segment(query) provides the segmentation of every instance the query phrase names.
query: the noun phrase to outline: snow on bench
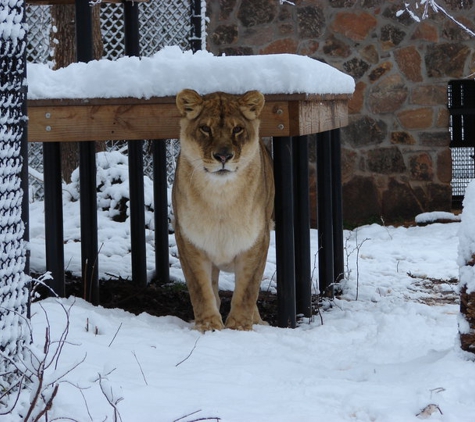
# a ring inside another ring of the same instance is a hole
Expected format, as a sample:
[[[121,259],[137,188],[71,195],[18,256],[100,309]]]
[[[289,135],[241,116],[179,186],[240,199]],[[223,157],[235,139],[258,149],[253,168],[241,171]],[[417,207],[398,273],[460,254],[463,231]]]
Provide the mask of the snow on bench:
[[[217,91],[240,94],[250,90],[258,90],[265,94],[310,94],[325,95],[352,94],[355,86],[353,78],[328,65],[305,56],[286,54],[251,56],[216,56],[203,50],[193,54],[191,51],[182,52],[178,46],[164,48],[151,57],[124,57],[114,61],[102,59],[85,63],[76,63],[58,70],[53,70],[43,64],[28,64],[28,99],[74,99],[130,97],[148,99],[152,97],[174,96],[184,88],[194,89],[202,95]]]

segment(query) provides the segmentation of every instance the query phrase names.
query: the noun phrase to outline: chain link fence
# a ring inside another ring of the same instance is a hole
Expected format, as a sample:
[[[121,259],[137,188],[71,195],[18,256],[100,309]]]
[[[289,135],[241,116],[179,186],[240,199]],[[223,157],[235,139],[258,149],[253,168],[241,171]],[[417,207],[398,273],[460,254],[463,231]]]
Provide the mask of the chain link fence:
[[[16,405],[14,400],[9,403],[9,395],[14,396],[22,386],[21,369],[29,339],[27,318],[28,292],[26,284],[28,280],[25,274],[26,256],[26,245],[24,239],[24,224],[22,220],[22,209],[23,193],[21,183],[22,162],[22,141],[25,128],[25,113],[24,104],[26,100],[23,82],[25,77],[24,54],[26,43],[26,28],[22,20],[24,8],[22,1],[11,0],[10,2],[2,2],[0,9],[0,51],[0,389],[1,393],[0,406],[0,414],[5,415]]]
[[[139,18],[140,46],[142,56],[151,56],[165,46],[178,45],[183,50],[191,50],[191,6],[189,0],[174,0],[165,2],[160,0],[151,0],[146,3],[139,3]],[[29,37],[27,51],[28,62],[43,63],[51,63],[53,59],[51,55],[50,34],[52,29],[50,6],[36,6],[28,5],[26,10],[27,22],[29,26]],[[101,6],[101,28],[104,45],[103,58],[114,60],[125,55],[124,34],[124,13],[122,4],[104,3]],[[43,199],[43,149],[41,143],[30,143],[29,148],[30,172],[30,200]],[[175,162],[179,149],[179,144],[177,140],[167,140],[167,168],[169,184],[172,185],[175,166]],[[153,179],[152,159],[148,142],[144,142],[144,173]],[[115,142],[107,142],[107,150],[114,150],[122,148],[124,144]],[[202,2],[201,15],[204,23],[205,9],[205,2]],[[201,44],[205,42],[203,37]],[[126,148],[122,149],[126,154]]]
[[[465,191],[468,185],[475,177],[475,147],[458,147],[456,148],[451,148],[452,160],[452,179],[451,183],[452,187],[452,195],[455,197],[462,197],[465,195]]]

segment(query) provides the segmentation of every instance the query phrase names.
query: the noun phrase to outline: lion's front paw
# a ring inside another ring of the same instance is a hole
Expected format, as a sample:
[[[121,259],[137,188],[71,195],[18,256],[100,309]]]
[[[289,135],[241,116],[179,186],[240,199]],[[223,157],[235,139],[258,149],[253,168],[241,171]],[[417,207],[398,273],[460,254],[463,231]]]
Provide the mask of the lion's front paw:
[[[224,323],[223,325],[222,319],[220,315],[212,315],[212,316],[204,318],[196,319],[195,322],[195,329],[196,329],[202,332],[220,330],[224,328]]]
[[[249,318],[245,316],[233,316],[230,314],[226,321],[226,325],[225,323],[226,328],[234,329],[235,330],[248,331],[252,330],[253,326],[253,322],[252,318]]]

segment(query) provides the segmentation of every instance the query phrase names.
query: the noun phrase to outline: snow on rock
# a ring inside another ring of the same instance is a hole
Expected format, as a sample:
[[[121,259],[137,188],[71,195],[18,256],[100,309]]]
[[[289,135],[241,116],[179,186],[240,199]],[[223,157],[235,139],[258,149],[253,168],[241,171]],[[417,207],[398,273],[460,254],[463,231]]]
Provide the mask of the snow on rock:
[[[460,216],[449,212],[437,211],[432,212],[427,212],[419,214],[415,218],[415,222],[418,224],[428,224],[436,222],[456,222],[460,221]]]
[[[178,46],[166,47],[150,57],[124,57],[114,61],[104,59],[83,63],[75,63],[65,68],[53,71],[47,65],[28,63],[29,99],[117,98],[124,97],[147,98],[155,96],[173,96],[185,88],[196,89],[201,95],[221,90],[236,95],[255,89],[267,94],[290,94],[297,93],[320,94],[352,94],[355,86],[353,78],[326,64],[305,56],[286,54],[251,56],[217,56],[205,51],[194,52],[188,51],[182,52]]]
[[[465,197],[463,203],[463,210],[459,234],[459,254],[458,263],[460,267],[460,285],[467,288],[467,293],[469,294],[475,291],[475,207],[475,181],[472,181],[468,186],[465,193]]]
[[[460,314],[458,320],[458,324],[460,336],[460,345],[463,350],[471,352],[475,352],[475,325],[473,316],[475,311],[475,181],[472,181],[467,187],[463,204],[464,208],[463,210],[459,233],[458,262],[460,266],[459,273],[460,295]]]

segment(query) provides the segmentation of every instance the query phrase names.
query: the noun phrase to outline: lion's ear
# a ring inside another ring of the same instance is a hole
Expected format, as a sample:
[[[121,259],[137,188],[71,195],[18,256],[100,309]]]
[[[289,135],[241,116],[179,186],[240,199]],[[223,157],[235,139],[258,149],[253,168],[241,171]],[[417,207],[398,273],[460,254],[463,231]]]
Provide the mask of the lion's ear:
[[[247,119],[252,120],[258,118],[264,106],[265,102],[264,96],[261,92],[257,91],[249,91],[242,95],[239,99],[240,109],[241,111]]]
[[[195,91],[190,89],[185,89],[177,94],[176,99],[176,105],[182,116],[184,116],[191,120],[196,118],[200,113],[203,107],[203,100],[201,96]]]

